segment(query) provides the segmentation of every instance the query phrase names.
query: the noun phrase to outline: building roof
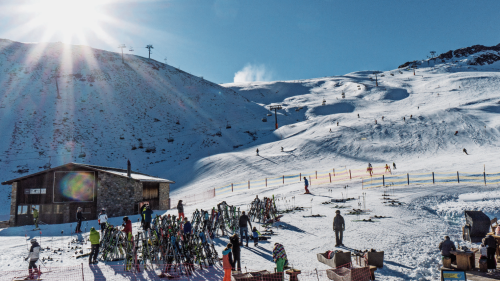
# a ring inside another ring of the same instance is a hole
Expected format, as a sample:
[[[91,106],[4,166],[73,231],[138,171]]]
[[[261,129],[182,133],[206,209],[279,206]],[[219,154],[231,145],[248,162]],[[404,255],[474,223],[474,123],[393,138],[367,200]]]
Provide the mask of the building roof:
[[[3,182],[2,181],[2,185],[9,185],[15,182],[38,175],[56,170],[66,166],[73,166],[80,167],[92,170],[111,174],[116,175],[122,177],[128,178],[126,169],[122,169],[116,168],[99,166],[79,163],[68,163],[63,165],[31,174]],[[174,183],[176,182],[166,179],[160,178],[137,172],[131,171],[131,178],[138,181],[143,182],[149,182],[170,183]]]

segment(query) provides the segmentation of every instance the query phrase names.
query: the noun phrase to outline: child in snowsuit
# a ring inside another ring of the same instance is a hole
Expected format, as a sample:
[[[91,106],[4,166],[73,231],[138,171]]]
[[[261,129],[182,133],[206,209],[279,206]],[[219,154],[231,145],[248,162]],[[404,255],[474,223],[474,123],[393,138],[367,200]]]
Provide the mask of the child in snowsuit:
[[[256,247],[258,246],[259,236],[260,234],[256,227],[253,227],[252,232],[253,239],[254,243],[255,248]]]
[[[226,247],[222,253],[223,255],[223,259],[222,257],[223,262],[224,276],[223,281],[231,281],[232,262],[231,253],[232,249],[232,245],[230,242]]]

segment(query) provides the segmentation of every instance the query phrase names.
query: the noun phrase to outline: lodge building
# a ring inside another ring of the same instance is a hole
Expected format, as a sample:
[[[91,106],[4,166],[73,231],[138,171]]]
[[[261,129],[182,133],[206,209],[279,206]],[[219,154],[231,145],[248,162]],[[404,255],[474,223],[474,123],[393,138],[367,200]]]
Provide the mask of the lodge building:
[[[124,216],[138,213],[141,206],[147,202],[155,210],[166,210],[170,208],[170,185],[176,182],[131,171],[130,166],[126,169],[122,169],[75,163],[67,164],[3,182],[2,185],[11,185],[12,190],[9,226],[33,225],[32,208],[36,208],[39,212],[39,220],[48,224],[76,222],[77,207],[82,207],[84,217],[88,220],[97,219],[100,209],[105,208],[109,217]]]

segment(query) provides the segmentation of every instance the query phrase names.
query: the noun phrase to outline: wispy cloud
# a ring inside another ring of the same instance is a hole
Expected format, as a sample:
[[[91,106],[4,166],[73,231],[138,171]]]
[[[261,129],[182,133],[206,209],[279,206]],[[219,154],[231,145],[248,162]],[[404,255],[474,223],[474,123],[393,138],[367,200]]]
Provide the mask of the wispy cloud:
[[[251,64],[247,64],[244,68],[235,73],[234,80],[235,83],[240,82],[266,81],[271,81],[272,79],[272,72],[266,68],[267,67],[263,64],[257,65]]]

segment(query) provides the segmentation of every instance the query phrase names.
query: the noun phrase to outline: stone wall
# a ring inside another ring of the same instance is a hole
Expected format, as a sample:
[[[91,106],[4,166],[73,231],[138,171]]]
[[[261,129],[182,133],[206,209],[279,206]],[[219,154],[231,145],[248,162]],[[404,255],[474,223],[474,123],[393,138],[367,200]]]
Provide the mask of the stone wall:
[[[15,220],[16,216],[16,212],[17,194],[17,182],[15,182],[13,183],[12,184],[11,202],[10,213],[9,224],[10,226],[14,226],[16,222]]]
[[[169,185],[171,184],[167,183],[160,183],[159,186],[159,209],[162,210],[166,210],[170,209],[169,194],[169,189],[170,191]]]
[[[106,208],[108,217],[112,217],[130,215],[134,214],[135,206],[136,202],[139,202],[142,198],[142,183],[133,179],[122,177],[107,173],[99,172],[98,175],[97,200],[97,209]]]

